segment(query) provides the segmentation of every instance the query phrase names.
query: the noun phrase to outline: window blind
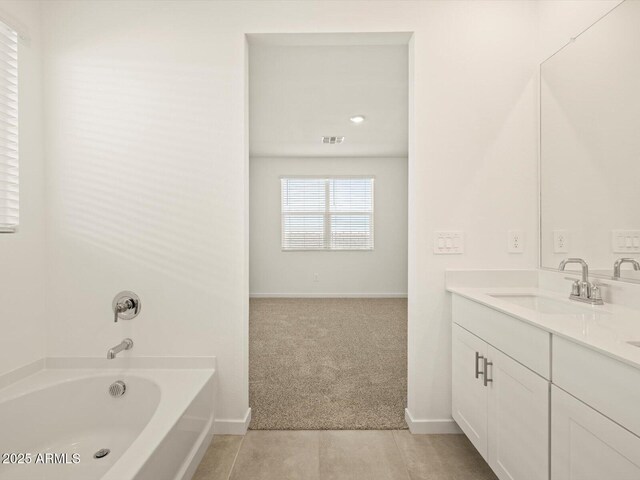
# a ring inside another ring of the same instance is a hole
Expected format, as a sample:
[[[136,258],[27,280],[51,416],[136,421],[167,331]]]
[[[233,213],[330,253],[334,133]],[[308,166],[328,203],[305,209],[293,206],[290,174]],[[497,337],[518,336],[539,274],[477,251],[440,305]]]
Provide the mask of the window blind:
[[[19,193],[18,160],[18,36],[16,32],[5,24],[0,21],[0,232],[14,232],[19,222]]]
[[[282,177],[281,182],[282,250],[372,250],[374,246],[374,179],[370,177],[328,177],[324,178],[310,177]]]

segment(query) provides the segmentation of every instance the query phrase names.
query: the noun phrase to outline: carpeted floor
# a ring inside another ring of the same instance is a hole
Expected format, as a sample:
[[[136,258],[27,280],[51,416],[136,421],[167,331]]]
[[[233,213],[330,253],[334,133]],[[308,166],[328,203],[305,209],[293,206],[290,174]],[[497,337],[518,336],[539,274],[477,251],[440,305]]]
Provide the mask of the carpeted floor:
[[[366,429],[405,429],[404,412],[407,393],[407,299],[250,299],[250,405],[252,409],[251,429],[261,430]]]

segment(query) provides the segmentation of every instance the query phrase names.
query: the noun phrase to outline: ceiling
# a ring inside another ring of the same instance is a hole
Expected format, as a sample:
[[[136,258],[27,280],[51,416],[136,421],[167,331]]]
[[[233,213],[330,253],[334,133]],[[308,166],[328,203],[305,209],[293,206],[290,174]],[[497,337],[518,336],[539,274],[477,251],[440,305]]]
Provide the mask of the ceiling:
[[[278,36],[263,35],[250,38],[250,63],[249,67],[250,89],[250,156],[255,157],[309,156],[322,157],[407,157],[408,89],[408,54],[405,35],[401,34],[389,34],[390,43],[374,45],[367,44],[369,40],[356,34],[350,37],[294,35]],[[345,136],[344,143],[337,145],[321,144],[321,136]],[[355,115],[364,115],[367,119],[357,126],[348,119]],[[297,44],[296,37],[302,37]]]

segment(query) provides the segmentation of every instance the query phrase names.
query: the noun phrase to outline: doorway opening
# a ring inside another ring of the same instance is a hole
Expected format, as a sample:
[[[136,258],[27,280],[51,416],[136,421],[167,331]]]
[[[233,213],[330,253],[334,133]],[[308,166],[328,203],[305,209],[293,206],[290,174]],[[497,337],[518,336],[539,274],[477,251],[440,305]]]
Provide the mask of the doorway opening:
[[[336,429],[405,429],[404,415],[407,395],[407,369],[408,101],[409,95],[408,62],[410,33],[360,33],[356,34],[249,34],[250,208],[249,404],[252,410],[251,429],[283,430]]]

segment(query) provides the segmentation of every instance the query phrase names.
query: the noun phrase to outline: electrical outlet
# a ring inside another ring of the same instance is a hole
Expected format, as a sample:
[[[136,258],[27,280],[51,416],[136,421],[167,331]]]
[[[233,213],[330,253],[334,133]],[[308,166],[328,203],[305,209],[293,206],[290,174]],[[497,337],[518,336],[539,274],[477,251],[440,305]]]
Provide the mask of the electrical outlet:
[[[524,230],[509,230],[508,233],[508,253],[524,253]]]
[[[565,230],[553,230],[554,242],[554,253],[569,253],[570,247],[570,236],[569,231]]]
[[[319,275],[318,273],[314,273],[313,278],[313,282],[319,282]]]

